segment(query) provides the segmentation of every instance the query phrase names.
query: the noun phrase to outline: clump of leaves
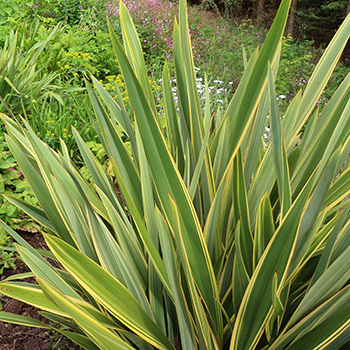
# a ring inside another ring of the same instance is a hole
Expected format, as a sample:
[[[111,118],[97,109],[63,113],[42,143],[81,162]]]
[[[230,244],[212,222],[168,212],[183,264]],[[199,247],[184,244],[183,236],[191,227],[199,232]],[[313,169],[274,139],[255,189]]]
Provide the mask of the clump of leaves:
[[[0,234],[0,275],[3,273],[4,269],[12,268],[15,269],[16,267],[15,262],[17,259],[18,254],[15,251],[15,247],[13,243],[13,241],[11,237],[6,235],[5,231],[1,231]]]
[[[61,324],[59,331],[87,349],[183,349],[278,350],[339,348],[349,341],[350,287],[350,169],[347,161],[350,151],[350,74],[346,77],[320,114],[316,106],[348,40],[350,31],[350,16],[345,20],[315,69],[304,91],[299,92],[281,117],[276,97],[275,86],[283,36],[291,1],[283,0],[263,47],[252,54],[240,83],[226,111],[212,110],[208,86],[203,110],[196,86],[196,76],[189,33],[186,0],[180,0],[179,21],[174,24],[174,54],[178,104],[174,101],[168,66],[164,66],[162,86],[165,110],[166,132],[162,128],[136,29],[124,4],[119,4],[124,47],[109,24],[111,39],[124,79],[135,123],[131,122],[121,95],[117,101],[92,77],[95,89],[87,85],[96,116],[96,130],[118,181],[117,187],[75,129],[73,133],[93,181],[92,187],[72,163],[67,147],[61,142],[61,152],[56,152],[42,142],[26,123],[24,128],[3,115],[9,133],[6,140],[39,201],[41,210],[15,200],[50,232],[44,235],[52,255],[63,266],[64,270],[54,268],[36,251],[10,228],[0,223],[18,242],[18,250],[39,284],[14,282],[16,275],[0,283],[0,290],[5,294],[35,305],[50,319]],[[0,320],[39,327],[49,327],[29,318],[0,313]],[[267,112],[270,114],[271,142],[265,145],[263,140]],[[123,135],[129,136],[130,150],[123,142]],[[308,120],[302,139],[299,132]]]

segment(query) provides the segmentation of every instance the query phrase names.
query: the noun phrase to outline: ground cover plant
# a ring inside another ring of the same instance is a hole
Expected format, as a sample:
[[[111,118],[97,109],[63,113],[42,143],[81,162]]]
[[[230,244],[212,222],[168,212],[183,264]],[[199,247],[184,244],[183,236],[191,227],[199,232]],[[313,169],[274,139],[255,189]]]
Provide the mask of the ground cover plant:
[[[36,306],[58,326],[52,326],[28,318],[0,312],[0,320],[38,327],[54,328],[87,349],[336,349],[349,342],[350,270],[349,226],[350,76],[346,77],[322,111],[317,109],[317,104],[348,40],[350,29],[350,16],[345,20],[317,65],[305,89],[297,94],[281,119],[275,88],[284,29],[291,1],[284,0],[263,46],[252,53],[241,81],[226,110],[212,110],[207,83],[204,111],[200,107],[185,1],[180,1],[179,22],[175,21],[173,42],[178,103],[174,102],[168,67],[164,66],[162,84],[164,103],[165,131],[160,124],[159,116],[136,30],[124,4],[119,4],[123,45],[109,24],[111,41],[119,63],[135,123],[131,122],[120,93],[116,101],[94,77],[87,87],[96,115],[95,127],[114,172],[114,178],[109,176],[76,130],[72,131],[93,181],[93,187],[84,179],[69,157],[68,149],[62,140],[60,153],[41,141],[24,120],[24,127],[2,114],[8,133],[7,142],[40,204],[40,208],[6,195],[9,201],[24,210],[46,228],[45,239],[50,249],[48,255],[62,265],[63,269],[52,266],[14,231],[2,222],[1,226],[16,240],[19,253],[33,273],[22,276],[11,276],[0,283],[2,293]],[[268,145],[263,142],[267,112],[270,116],[271,140]],[[34,275],[38,284],[14,280]],[[299,133],[308,121],[302,139]],[[122,141],[128,136],[129,147]]]
[[[105,9],[100,1],[85,2],[80,9],[80,1],[72,1],[68,7],[75,10],[80,21],[70,21],[68,16],[57,16],[64,2],[45,1],[38,3],[23,3],[19,0],[13,0],[0,5],[5,9],[0,32],[4,42],[11,28],[15,29],[29,42],[34,43],[46,40],[50,29],[59,22],[61,26],[60,34],[48,41],[46,48],[41,53],[38,65],[45,70],[40,64],[50,62],[49,67],[51,72],[61,73],[56,84],[63,88],[82,87],[84,79],[91,73],[108,85],[108,76],[118,76],[120,70],[109,41],[104,17],[107,13],[116,32],[120,36],[120,21],[118,9],[115,2],[107,2]],[[244,69],[244,50],[248,59],[257,46],[262,44],[266,35],[266,29],[254,25],[252,21],[226,21],[215,13],[204,13],[199,6],[190,8],[190,31],[196,67],[200,69],[197,77],[203,81],[198,84],[203,84],[206,71],[209,81],[209,85],[223,94],[216,98],[223,107],[238,85]],[[143,39],[141,43],[145,53],[148,71],[152,76],[152,80],[159,81],[164,60],[172,55],[172,26],[177,4],[159,0],[139,3],[125,2],[131,13],[139,33]],[[286,96],[280,107],[284,111],[300,87],[304,87],[320,54],[314,50],[311,42],[296,42],[288,37],[283,48],[280,72],[277,81],[277,95]],[[339,66],[335,72],[333,82],[326,90],[320,105],[325,104],[346,74],[347,70]],[[173,65],[170,60],[169,65],[170,75],[174,77]],[[29,23],[38,20],[40,24],[35,28]],[[159,17],[156,13],[163,13],[167,15]],[[17,7],[19,11],[9,10]]]
[[[28,184],[23,177],[23,176],[4,139],[4,124],[0,130],[0,208],[0,219],[14,229],[30,232],[38,232],[38,228],[33,222],[33,220],[26,215],[17,207],[4,198],[2,195],[7,194],[14,196],[18,199],[23,200],[34,205],[38,204],[36,199]],[[2,227],[0,230],[0,276],[5,268],[14,268],[17,256],[15,247],[11,238]]]

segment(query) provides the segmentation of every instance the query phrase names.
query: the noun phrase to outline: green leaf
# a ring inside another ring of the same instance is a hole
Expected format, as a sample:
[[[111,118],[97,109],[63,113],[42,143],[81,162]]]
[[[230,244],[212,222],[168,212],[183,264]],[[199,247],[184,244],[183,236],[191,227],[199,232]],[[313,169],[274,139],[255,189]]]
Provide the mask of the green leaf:
[[[88,313],[78,305],[75,302],[75,300],[64,295],[55,289],[42,279],[38,279],[39,284],[45,293],[51,299],[74,319],[76,323],[80,325],[99,347],[107,350],[118,349],[129,350],[133,349],[132,347],[123,341],[121,339],[117,334],[104,327]]]
[[[177,165],[179,170],[181,174],[183,174],[184,166],[184,158],[182,141],[179,128],[178,121],[178,116],[176,112],[174,99],[171,87],[168,64],[169,63],[165,62],[163,70],[162,82],[164,97],[165,119],[166,117],[167,125],[168,135],[173,157],[177,160]]]
[[[265,42],[257,59],[253,67],[249,70],[247,69],[227,109],[224,117],[224,121],[228,120],[231,135],[221,135],[221,137],[229,137],[229,152],[226,157],[224,164],[228,165],[229,161],[234,158],[252,121],[257,108],[262,96],[267,80],[267,73],[270,62],[274,62],[279,55],[279,48],[288,15],[290,4],[290,0],[283,0]],[[223,172],[216,175],[221,179]]]
[[[3,322],[8,323],[12,323],[25,326],[32,327],[47,329],[50,329],[51,327],[44,323],[32,318],[25,316],[10,313],[6,312],[0,311],[0,320]]]
[[[269,65],[268,76],[268,82],[270,101],[269,99],[271,122],[272,146],[276,175],[281,208],[280,220],[282,220],[285,215],[288,211],[291,205],[291,189],[289,169],[286,150],[281,122],[280,115],[277,103],[274,85],[274,79],[271,67]]]
[[[195,334],[191,320],[191,316],[181,283],[180,270],[175,248],[171,238],[171,234],[161,213],[157,209],[156,214],[157,224],[160,232],[159,236],[169,280],[174,296],[174,301],[179,325],[181,342],[184,348],[193,349],[197,349],[195,338]]]
[[[296,349],[320,349],[324,348],[328,345],[332,346],[332,342],[349,326],[349,309],[350,305],[349,301],[350,295],[350,288],[346,287],[337,294],[330,298],[311,313],[305,317],[298,323],[284,334],[277,338],[274,343],[269,346],[269,349],[274,350],[282,350],[289,344],[290,344],[288,348]],[[290,342],[294,339],[297,339],[291,345]]]
[[[234,204],[234,214],[236,223],[239,219],[241,221],[240,238],[240,249],[244,263],[245,269],[249,276],[251,276],[253,271],[252,267],[253,243],[249,213],[249,208],[247,196],[246,187],[243,170],[243,166],[242,162],[241,151],[239,150],[234,161],[233,191],[233,195],[232,196]]]
[[[329,265],[333,250],[336,241],[339,233],[345,221],[350,210],[350,203],[344,209],[337,221],[329,237],[325,248],[321,256],[311,281],[310,286],[311,286],[321,277],[328,267]]]
[[[325,301],[340,290],[349,278],[350,264],[350,247],[348,247],[337,259],[333,264],[328,267],[325,271],[315,282],[307,293],[292,318],[290,323],[293,325],[304,316],[320,304]]]
[[[270,200],[268,194],[265,194],[260,203],[258,210],[256,223],[255,227],[254,244],[253,267],[255,267],[258,263],[265,250],[266,247],[273,236],[275,231],[273,216]]]
[[[66,314],[46,297],[37,285],[27,283],[19,282],[1,282],[0,287],[1,293],[9,297],[14,298],[21,301],[25,303],[29,303],[34,306],[40,309],[63,316],[67,316]]]
[[[156,108],[152,92],[150,85],[149,80],[146,73],[147,71],[142,50],[141,44],[134,24],[129,13],[125,4],[121,0],[120,2],[119,11],[124,47],[128,58],[141,85],[146,93],[147,98],[151,107],[155,114]]]
[[[348,15],[332,39],[317,65],[309,81],[304,93],[300,108],[298,117],[296,118],[297,122],[293,131],[297,134],[305,123],[310,114],[314,108],[326,85],[337,63],[341,56],[350,35],[350,17]]]
[[[169,199],[169,194],[178,205],[185,245],[190,251],[188,255],[191,267],[195,277],[197,285],[201,293],[219,332],[222,328],[222,318],[217,303],[213,300],[213,295],[218,299],[218,292],[216,286],[214,273],[204,241],[203,234],[189,194],[178,171],[175,163],[169,151],[155,116],[152,110],[123,50],[115,34],[112,34],[114,38],[114,46],[125,80],[135,112],[135,116],[140,132],[141,137],[155,186],[158,192],[159,197],[167,216],[171,221],[172,211]],[[113,32],[111,26],[109,31]]]
[[[50,249],[61,263],[78,282],[91,295],[115,317],[143,339],[160,349],[173,349],[173,345],[168,340],[165,335],[148,315],[128,290],[120,282],[94,262],[63,241],[53,236],[45,235],[45,238]]]
[[[232,284],[232,288],[233,304],[235,313],[237,313],[246,289],[249,283],[250,277],[249,273],[247,271],[242,251],[245,251],[242,247],[241,238],[242,232],[241,223],[239,220],[235,232],[235,256],[233,269]]]
[[[278,290],[280,290],[286,275],[286,271],[290,262],[294,249],[301,218],[303,210],[312,186],[312,182],[311,179],[305,187],[286,215],[284,219],[272,238],[269,243],[255,270],[244,295],[236,320],[231,342],[231,349],[253,349],[257,343],[263,331],[269,315],[272,309],[272,301],[271,288],[272,282],[275,272],[277,272],[278,282]],[[249,327],[242,326],[249,323]]]

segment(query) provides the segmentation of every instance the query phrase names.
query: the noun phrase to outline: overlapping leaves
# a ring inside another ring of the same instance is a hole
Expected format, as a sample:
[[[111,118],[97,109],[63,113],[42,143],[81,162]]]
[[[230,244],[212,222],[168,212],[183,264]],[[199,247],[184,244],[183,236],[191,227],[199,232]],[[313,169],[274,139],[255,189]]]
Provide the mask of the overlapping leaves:
[[[95,79],[88,89],[96,114],[96,130],[114,168],[116,183],[112,181],[75,131],[74,135],[95,185],[91,187],[71,162],[64,143],[60,152],[55,152],[37,138],[27,125],[22,127],[3,115],[9,133],[7,141],[41,205],[41,209],[7,198],[18,205],[46,228],[45,238],[53,256],[65,269],[55,269],[14,232],[9,230],[18,243],[19,252],[37,279],[38,284],[15,282],[11,278],[0,283],[1,292],[39,307],[50,317],[61,325],[59,331],[72,338],[86,349],[228,349],[237,350],[260,349],[311,349],[339,347],[349,341],[349,297],[348,281],[350,276],[349,179],[348,161],[350,150],[349,106],[350,78],[346,78],[320,115],[313,109],[339,58],[350,34],[350,16],[346,19],[318,64],[306,90],[297,94],[282,119],[276,101],[274,82],[277,73],[283,33],[291,1],[284,0],[262,50],[257,49],[248,62],[241,83],[224,115],[212,113],[208,93],[204,111],[199,107],[185,1],[180,2],[179,22],[175,21],[174,36],[175,68],[179,100],[176,106],[172,95],[168,67],[164,67],[163,84],[166,131],[160,127],[157,107],[151,94],[137,32],[125,7],[121,2],[120,11],[124,46],[120,42],[109,22],[111,40],[123,74],[135,122],[129,121],[121,95],[116,103]],[[270,116],[272,138],[269,146],[261,142],[267,112]],[[42,324],[0,313],[0,319],[37,326]],[[122,141],[121,131],[130,138],[132,154]],[[303,137],[299,132],[308,120]]]

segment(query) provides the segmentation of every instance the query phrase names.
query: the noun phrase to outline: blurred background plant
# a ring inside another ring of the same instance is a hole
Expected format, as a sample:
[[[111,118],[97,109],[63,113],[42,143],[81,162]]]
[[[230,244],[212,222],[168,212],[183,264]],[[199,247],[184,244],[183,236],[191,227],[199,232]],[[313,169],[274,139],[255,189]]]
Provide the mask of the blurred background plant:
[[[76,86],[84,86],[82,77],[92,73],[101,80],[105,80],[107,76],[121,74],[111,47],[105,23],[105,15],[108,15],[118,36],[121,37],[118,7],[116,1],[92,1],[82,2],[78,0],[52,2],[48,0],[23,4],[20,0],[12,0],[3,5],[2,21],[5,25],[0,32],[0,38],[5,38],[10,28],[14,28],[25,37],[30,35],[33,43],[47,38],[47,27],[53,27],[57,22],[65,25],[59,35],[49,42],[47,48],[41,55],[43,62],[50,61],[50,71],[60,71],[63,83]],[[229,84],[235,90],[244,70],[243,46],[248,59],[257,46],[263,42],[266,36],[266,29],[254,19],[226,19],[219,14],[220,4],[216,6],[205,1],[201,6],[190,6],[189,11],[189,22],[193,53],[196,65],[200,70],[197,77],[204,79],[205,71],[209,79],[223,81],[225,85]],[[142,43],[148,70],[157,82],[161,77],[161,68],[166,59],[170,59],[169,64],[170,74],[173,75],[171,52],[172,44],[172,27],[178,4],[163,0],[138,2],[125,1],[135,23],[138,32],[143,38]],[[315,49],[312,41],[293,39],[287,36],[282,54],[281,68],[277,82],[277,93],[286,96],[286,103],[291,100],[299,88],[303,88],[322,52],[322,49]],[[330,95],[326,89],[323,105],[347,72],[347,68],[339,66],[332,79]],[[33,36],[28,19],[39,19],[40,24]],[[238,9],[243,6],[242,2],[237,1],[230,4]],[[17,7],[20,11],[14,12]]]

